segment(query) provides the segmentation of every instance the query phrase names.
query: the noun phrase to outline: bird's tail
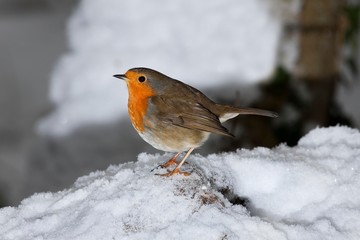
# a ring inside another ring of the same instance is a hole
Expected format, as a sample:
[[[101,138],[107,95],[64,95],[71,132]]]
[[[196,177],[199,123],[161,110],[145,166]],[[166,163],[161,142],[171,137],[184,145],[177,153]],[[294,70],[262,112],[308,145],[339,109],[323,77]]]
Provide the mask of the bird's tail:
[[[219,118],[221,122],[224,122],[239,115],[257,115],[269,117],[278,117],[278,114],[274,112],[266,110],[253,108],[239,108],[230,106],[226,106],[226,111],[221,114]]]
[[[274,112],[266,110],[253,108],[236,108],[237,112],[242,115],[257,115],[271,117],[278,117],[278,114]]]

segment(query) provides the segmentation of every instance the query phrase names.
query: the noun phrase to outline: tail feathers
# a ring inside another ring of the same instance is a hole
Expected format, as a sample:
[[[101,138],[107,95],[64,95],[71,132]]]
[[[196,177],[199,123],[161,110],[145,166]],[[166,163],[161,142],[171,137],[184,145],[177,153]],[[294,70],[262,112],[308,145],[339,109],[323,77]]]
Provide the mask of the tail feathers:
[[[259,109],[253,108],[239,108],[228,106],[229,107],[228,111],[222,114],[221,115],[219,119],[220,119],[220,122],[224,122],[239,115],[257,115],[269,117],[278,117],[278,114],[274,112],[266,110]]]
[[[266,110],[251,108],[238,108],[237,114],[238,113],[242,115],[257,115],[271,117],[278,117],[278,114],[274,112]]]

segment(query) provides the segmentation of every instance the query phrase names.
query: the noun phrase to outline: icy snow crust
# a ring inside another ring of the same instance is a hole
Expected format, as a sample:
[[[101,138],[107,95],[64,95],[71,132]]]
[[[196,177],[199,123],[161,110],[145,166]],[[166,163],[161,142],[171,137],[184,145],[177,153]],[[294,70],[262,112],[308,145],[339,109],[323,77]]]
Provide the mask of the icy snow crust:
[[[191,177],[177,176],[166,178],[153,174],[165,172],[164,168],[152,171],[159,163],[168,159],[170,155],[156,155],[140,154],[137,162],[111,166],[105,171],[98,171],[78,179],[70,189],[55,193],[40,193],[24,200],[18,208],[8,207],[0,210],[0,239],[186,239],[360,239],[360,134],[358,130],[342,127],[333,127],[314,130],[300,140],[298,146],[292,148],[282,145],[274,149],[260,148],[207,156],[192,155],[186,168],[192,172]],[[236,204],[240,198],[247,198],[244,205]]]

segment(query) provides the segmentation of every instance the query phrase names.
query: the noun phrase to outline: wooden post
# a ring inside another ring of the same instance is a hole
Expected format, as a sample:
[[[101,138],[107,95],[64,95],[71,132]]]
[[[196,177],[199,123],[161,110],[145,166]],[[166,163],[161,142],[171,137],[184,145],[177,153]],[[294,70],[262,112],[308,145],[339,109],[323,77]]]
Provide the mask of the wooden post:
[[[299,56],[297,64],[293,74],[295,78],[304,81],[310,97],[310,103],[303,113],[304,120],[311,125],[320,125],[325,126],[329,124],[329,107],[334,96],[336,81],[338,77],[340,57],[341,49],[346,26],[346,22],[342,12],[345,0],[303,0],[303,4],[301,12],[299,16]]]
[[[309,80],[318,80],[332,77],[338,73],[339,65],[339,56],[342,43],[342,39],[344,35],[344,18],[342,14],[343,0],[303,0],[303,6],[299,18],[300,41],[299,42],[299,54],[298,63],[295,72],[295,76]]]

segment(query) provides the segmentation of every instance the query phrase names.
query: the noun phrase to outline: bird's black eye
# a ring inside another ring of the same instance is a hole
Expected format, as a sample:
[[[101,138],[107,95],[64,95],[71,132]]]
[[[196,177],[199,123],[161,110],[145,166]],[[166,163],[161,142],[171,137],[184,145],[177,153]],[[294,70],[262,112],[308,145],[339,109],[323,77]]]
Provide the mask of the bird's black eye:
[[[138,79],[139,83],[140,81],[141,83],[146,81],[146,77],[144,76],[139,76]]]

